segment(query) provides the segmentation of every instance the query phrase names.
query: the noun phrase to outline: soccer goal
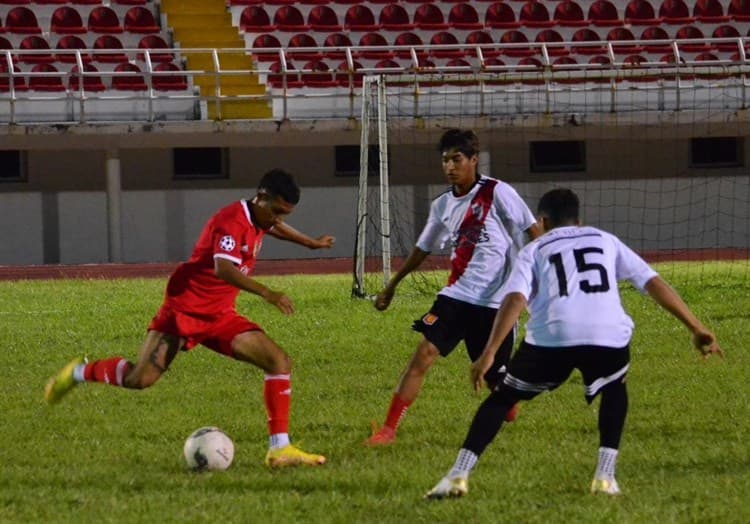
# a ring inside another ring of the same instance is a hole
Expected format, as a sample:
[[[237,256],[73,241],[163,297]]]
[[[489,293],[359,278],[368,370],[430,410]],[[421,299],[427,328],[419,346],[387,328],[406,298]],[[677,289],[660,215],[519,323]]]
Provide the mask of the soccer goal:
[[[453,127],[474,129],[481,140],[480,172],[511,184],[534,211],[541,194],[554,187],[571,187],[581,198],[583,222],[615,233],[677,285],[682,281],[750,287],[750,174],[746,157],[750,144],[750,122],[740,97],[732,97],[735,79],[687,84],[665,78],[663,82],[629,83],[534,84],[505,78],[502,83],[478,76],[455,84],[448,75],[405,82],[402,77],[366,77],[362,87],[361,154],[353,296],[373,297],[412,249],[426,219],[432,199],[449,188],[443,178],[436,144],[444,131]],[[445,282],[450,245],[444,245],[405,283],[406,291],[435,293]],[[668,104],[672,99],[680,99],[679,109]]]

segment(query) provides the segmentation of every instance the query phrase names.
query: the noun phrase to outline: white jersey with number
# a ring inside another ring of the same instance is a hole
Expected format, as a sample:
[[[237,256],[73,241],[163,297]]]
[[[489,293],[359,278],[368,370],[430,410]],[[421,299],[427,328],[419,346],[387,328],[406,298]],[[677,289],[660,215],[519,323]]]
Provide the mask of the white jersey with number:
[[[448,284],[438,293],[471,304],[497,308],[502,300],[501,287],[509,272],[512,261],[523,244],[523,233],[535,223],[534,216],[520,196],[510,185],[492,178],[480,175],[476,183],[469,193],[460,197],[449,191],[437,197],[432,203],[426,224],[416,244],[422,251],[429,252],[438,246],[444,247],[450,242],[451,272]]]
[[[642,293],[647,282],[657,274],[644,260],[613,235],[593,227],[570,226],[552,229],[523,248],[503,289],[504,293],[518,292],[526,297],[529,314],[525,339],[528,344],[546,347],[567,347],[581,345],[594,345],[612,347],[623,347],[629,343],[634,325],[632,320],[622,308],[617,281],[628,280]]]

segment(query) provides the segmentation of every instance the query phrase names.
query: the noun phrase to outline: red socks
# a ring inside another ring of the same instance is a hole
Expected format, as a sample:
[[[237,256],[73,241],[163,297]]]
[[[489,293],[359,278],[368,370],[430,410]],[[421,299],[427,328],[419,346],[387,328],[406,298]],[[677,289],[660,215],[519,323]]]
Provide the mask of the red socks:
[[[85,365],[84,372],[84,380],[91,382],[100,382],[118,386],[122,386],[124,377],[132,366],[128,361],[121,357],[111,357],[113,358],[95,361]]]
[[[398,394],[394,394],[387,414],[386,420],[384,425],[394,430],[396,430],[411,403],[412,402],[407,402],[401,399]]]
[[[266,375],[264,383],[264,397],[268,420],[269,435],[273,435],[281,433],[288,433],[291,389],[290,386],[290,375],[284,374],[282,375]]]

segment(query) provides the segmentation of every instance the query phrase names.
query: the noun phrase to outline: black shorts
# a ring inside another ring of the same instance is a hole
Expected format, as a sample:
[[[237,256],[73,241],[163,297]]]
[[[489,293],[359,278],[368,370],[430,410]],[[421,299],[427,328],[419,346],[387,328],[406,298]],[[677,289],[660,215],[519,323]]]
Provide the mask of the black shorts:
[[[558,348],[541,347],[529,344],[523,341],[511,360],[501,388],[508,390],[517,398],[527,400],[545,391],[555,389],[567,380],[574,369],[578,369],[583,376],[586,400],[590,403],[604,386],[617,380],[624,380],[628,370],[630,361],[629,346],[618,348],[599,346],[581,346]]]
[[[427,340],[436,346],[443,357],[448,356],[463,339],[469,358],[473,362],[480,356],[489,337],[497,311],[496,308],[474,305],[442,295],[438,295],[429,312],[420,319],[415,321],[412,326],[415,331],[422,333]],[[503,342],[496,355],[494,364],[486,374],[485,379],[491,386],[497,384],[505,372],[505,368],[509,361],[513,346],[515,333],[513,329]]]

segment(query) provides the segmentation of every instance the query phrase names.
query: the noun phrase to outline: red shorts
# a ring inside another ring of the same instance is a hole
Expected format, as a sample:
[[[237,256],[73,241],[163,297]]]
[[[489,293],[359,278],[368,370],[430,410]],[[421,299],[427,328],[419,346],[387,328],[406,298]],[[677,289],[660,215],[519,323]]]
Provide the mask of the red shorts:
[[[186,339],[185,350],[189,350],[199,343],[212,350],[230,357],[234,356],[231,346],[232,340],[239,334],[250,331],[263,331],[261,327],[233,311],[214,316],[198,316],[174,310],[163,304],[148,326],[148,329]]]

